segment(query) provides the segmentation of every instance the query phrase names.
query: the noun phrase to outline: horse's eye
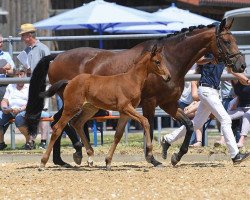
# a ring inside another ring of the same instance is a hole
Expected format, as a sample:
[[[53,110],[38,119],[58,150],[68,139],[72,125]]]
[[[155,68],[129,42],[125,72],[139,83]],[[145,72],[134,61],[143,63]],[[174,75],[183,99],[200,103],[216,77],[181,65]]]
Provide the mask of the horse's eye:
[[[229,41],[224,41],[225,45],[230,46],[231,44],[231,42]]]
[[[160,65],[160,61],[158,60],[155,61],[155,62],[158,67]]]

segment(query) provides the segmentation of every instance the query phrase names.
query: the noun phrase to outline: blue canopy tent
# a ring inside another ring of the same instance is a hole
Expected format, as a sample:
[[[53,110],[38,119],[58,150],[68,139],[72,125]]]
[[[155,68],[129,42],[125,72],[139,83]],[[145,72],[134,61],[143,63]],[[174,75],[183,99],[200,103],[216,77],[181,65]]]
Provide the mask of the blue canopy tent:
[[[33,25],[38,29],[56,30],[75,29],[92,29],[102,35],[104,31],[112,27],[118,26],[125,27],[131,25],[161,24],[166,24],[175,21],[170,18],[161,19],[161,17],[154,16],[150,13],[112,3],[109,3],[102,0],[95,0],[82,6],[63,13],[47,19],[38,22]],[[100,48],[102,48],[102,42],[100,39]]]
[[[187,10],[180,9],[176,7],[174,3],[170,7],[162,10],[161,9],[158,11],[151,14],[156,17],[160,17],[163,21],[166,18],[176,22],[171,22],[167,24],[154,24],[138,25],[122,26],[118,25],[113,27],[111,27],[106,31],[113,33],[167,33],[171,33],[175,31],[179,31],[183,28],[187,28],[191,26],[206,25],[216,22],[215,20],[207,18],[197,14],[192,13]]]

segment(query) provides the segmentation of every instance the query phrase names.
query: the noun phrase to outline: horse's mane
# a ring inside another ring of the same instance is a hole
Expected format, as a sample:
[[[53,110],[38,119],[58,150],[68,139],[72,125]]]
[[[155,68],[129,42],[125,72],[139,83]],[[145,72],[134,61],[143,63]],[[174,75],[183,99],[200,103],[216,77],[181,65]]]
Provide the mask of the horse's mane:
[[[161,40],[167,38],[171,38],[177,36],[178,36],[184,33],[187,34],[185,33],[190,33],[194,31],[194,30],[198,30],[206,28],[210,28],[215,27],[217,26],[213,24],[210,24],[206,26],[205,25],[191,26],[187,28],[182,28],[181,31],[176,31],[173,33],[166,35],[168,36],[158,38],[158,40]]]

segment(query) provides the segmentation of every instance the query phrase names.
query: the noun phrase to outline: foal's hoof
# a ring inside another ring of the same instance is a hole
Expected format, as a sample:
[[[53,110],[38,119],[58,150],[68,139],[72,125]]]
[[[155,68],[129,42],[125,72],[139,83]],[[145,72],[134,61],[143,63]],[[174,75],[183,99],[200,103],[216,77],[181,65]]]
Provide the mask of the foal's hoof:
[[[171,158],[171,163],[174,167],[180,160],[177,153],[174,153]]]
[[[77,152],[73,153],[73,158],[74,162],[78,165],[81,165],[82,159],[83,158],[82,153],[81,151],[75,151]]]
[[[111,165],[106,165],[106,169],[107,171],[111,171]]]
[[[93,165],[93,161],[89,162],[91,161],[87,161],[88,167],[91,167],[92,169]]]
[[[45,169],[45,165],[41,163],[38,169],[38,171],[44,171]]]

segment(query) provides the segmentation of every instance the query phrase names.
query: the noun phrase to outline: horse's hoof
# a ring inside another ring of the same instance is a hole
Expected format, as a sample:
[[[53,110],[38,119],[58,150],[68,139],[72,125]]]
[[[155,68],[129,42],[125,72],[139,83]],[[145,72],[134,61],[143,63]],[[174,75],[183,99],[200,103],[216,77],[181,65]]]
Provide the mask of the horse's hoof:
[[[73,166],[67,163],[63,164],[65,165],[60,165],[61,167],[66,168],[73,168]]]
[[[153,167],[160,168],[164,168],[165,166],[161,163],[155,166]]]
[[[151,165],[152,163],[154,167],[158,167],[158,166],[162,165],[162,163],[158,161],[153,157],[152,157],[151,161]]]
[[[107,171],[111,171],[111,165],[106,165],[106,169]]]
[[[178,154],[176,153],[174,153],[171,158],[171,163],[174,167],[180,160],[178,157]]]
[[[92,168],[93,166],[93,161],[89,162],[88,160],[87,162],[88,166]]]
[[[82,153],[81,151],[75,151],[77,152],[73,153],[73,158],[74,162],[78,165],[81,165],[82,159],[83,158]]]
[[[45,169],[45,165],[41,163],[38,169],[38,171],[44,171]]]

